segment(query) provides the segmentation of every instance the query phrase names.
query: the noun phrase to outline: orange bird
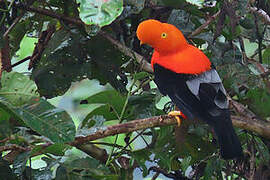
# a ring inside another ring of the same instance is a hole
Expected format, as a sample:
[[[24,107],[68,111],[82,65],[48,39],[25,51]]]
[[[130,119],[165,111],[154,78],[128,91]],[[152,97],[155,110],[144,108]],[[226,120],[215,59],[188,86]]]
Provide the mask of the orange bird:
[[[213,128],[218,140],[221,151],[221,156],[225,159],[232,159],[242,156],[242,148],[237,136],[233,128],[228,105],[229,105],[225,90],[221,80],[217,72],[213,67],[207,56],[197,48],[188,43],[180,30],[173,25],[150,19],[140,23],[137,29],[137,36],[141,43],[142,44],[148,44],[154,48],[154,52],[152,56],[151,62],[155,77],[154,81],[163,95],[168,95],[171,99],[182,112],[173,112],[168,114],[175,115],[182,115],[190,119],[198,118],[209,124]],[[180,121],[178,116],[178,121]]]

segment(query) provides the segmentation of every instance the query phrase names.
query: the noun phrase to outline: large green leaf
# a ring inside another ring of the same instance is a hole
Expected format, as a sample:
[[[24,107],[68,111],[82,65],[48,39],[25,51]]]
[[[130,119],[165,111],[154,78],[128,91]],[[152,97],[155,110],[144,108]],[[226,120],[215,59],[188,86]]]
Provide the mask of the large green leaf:
[[[97,25],[101,27],[109,24],[119,16],[123,10],[123,0],[76,0],[78,4],[79,2],[80,4],[80,17],[84,23],[88,25],[93,25],[91,24]]]
[[[120,117],[121,112],[125,102],[126,98],[116,91],[114,90],[108,90],[96,94],[86,99],[88,102],[89,103],[97,103],[108,104],[113,108],[112,112],[113,111],[119,115]]]
[[[53,144],[45,148],[43,147],[45,146],[39,145],[38,145],[32,149],[31,155],[35,155],[37,152],[45,154],[49,153],[54,155],[57,156],[64,156],[65,152],[70,148],[72,148],[69,145],[65,144],[55,143],[57,144]]]
[[[47,137],[56,143],[62,143],[69,142],[73,140],[75,135],[75,126],[72,120],[68,114],[62,110],[56,108],[49,103],[43,99],[36,98],[31,100],[23,106],[14,106],[4,99],[2,97],[0,100],[0,107],[9,112],[9,113],[25,123],[28,126],[35,131],[44,136]]]
[[[40,94],[48,98],[54,97],[65,93],[73,82],[88,78],[91,79],[98,79],[103,84],[110,82],[113,87],[120,90],[124,90],[125,86],[125,75],[120,72],[120,65],[126,61],[122,54],[113,47],[110,43],[99,37],[92,37],[91,39],[86,35],[79,31],[79,29],[73,29],[69,30],[61,29],[55,33],[48,43],[40,61],[34,66],[32,76],[38,87],[38,90]],[[117,80],[117,76],[121,78]]]
[[[116,120],[120,117],[125,101],[127,99],[115,90],[107,90],[93,95],[86,99],[88,104],[103,104],[88,114],[84,120],[82,124],[82,128],[86,125],[90,128],[93,121],[97,122],[95,121],[99,120],[95,117],[99,116],[103,116],[107,121],[110,120]],[[126,111],[126,112],[123,117],[127,116],[130,111]],[[102,124],[99,123],[101,126]]]
[[[38,97],[38,93],[36,92],[37,88],[34,82],[30,80],[28,76],[21,74],[22,73],[12,72],[8,73],[4,71],[2,75],[1,82],[2,87],[0,90],[0,97],[3,97],[9,101],[12,105],[19,106],[24,104],[34,97]]]

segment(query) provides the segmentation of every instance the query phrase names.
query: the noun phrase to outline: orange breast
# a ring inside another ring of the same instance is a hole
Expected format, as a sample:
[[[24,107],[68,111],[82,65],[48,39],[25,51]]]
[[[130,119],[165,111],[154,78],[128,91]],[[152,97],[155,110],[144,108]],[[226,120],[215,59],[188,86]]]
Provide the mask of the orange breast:
[[[201,51],[197,48],[191,45],[189,45],[184,49],[182,49],[174,53],[166,54],[165,55],[161,54],[160,54],[156,51],[154,51],[151,62],[152,66],[156,63],[167,69],[168,69],[177,73],[190,74],[199,74],[206,71],[211,69],[211,63],[206,55]]]

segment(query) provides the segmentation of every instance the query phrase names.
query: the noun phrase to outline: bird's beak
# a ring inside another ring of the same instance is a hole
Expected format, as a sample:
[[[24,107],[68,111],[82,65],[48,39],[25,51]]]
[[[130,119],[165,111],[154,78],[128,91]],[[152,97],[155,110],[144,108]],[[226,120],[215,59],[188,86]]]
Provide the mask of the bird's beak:
[[[146,44],[142,41],[140,41],[140,46],[144,44]]]

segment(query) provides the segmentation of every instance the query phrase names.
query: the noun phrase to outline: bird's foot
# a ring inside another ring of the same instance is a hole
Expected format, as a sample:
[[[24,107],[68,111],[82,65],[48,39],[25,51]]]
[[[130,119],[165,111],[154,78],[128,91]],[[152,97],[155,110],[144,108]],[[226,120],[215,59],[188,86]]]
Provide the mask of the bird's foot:
[[[175,117],[177,121],[178,127],[180,127],[181,123],[181,118],[180,117],[182,117],[184,119],[186,119],[186,116],[180,111],[172,111],[167,114],[170,116],[174,116]]]

